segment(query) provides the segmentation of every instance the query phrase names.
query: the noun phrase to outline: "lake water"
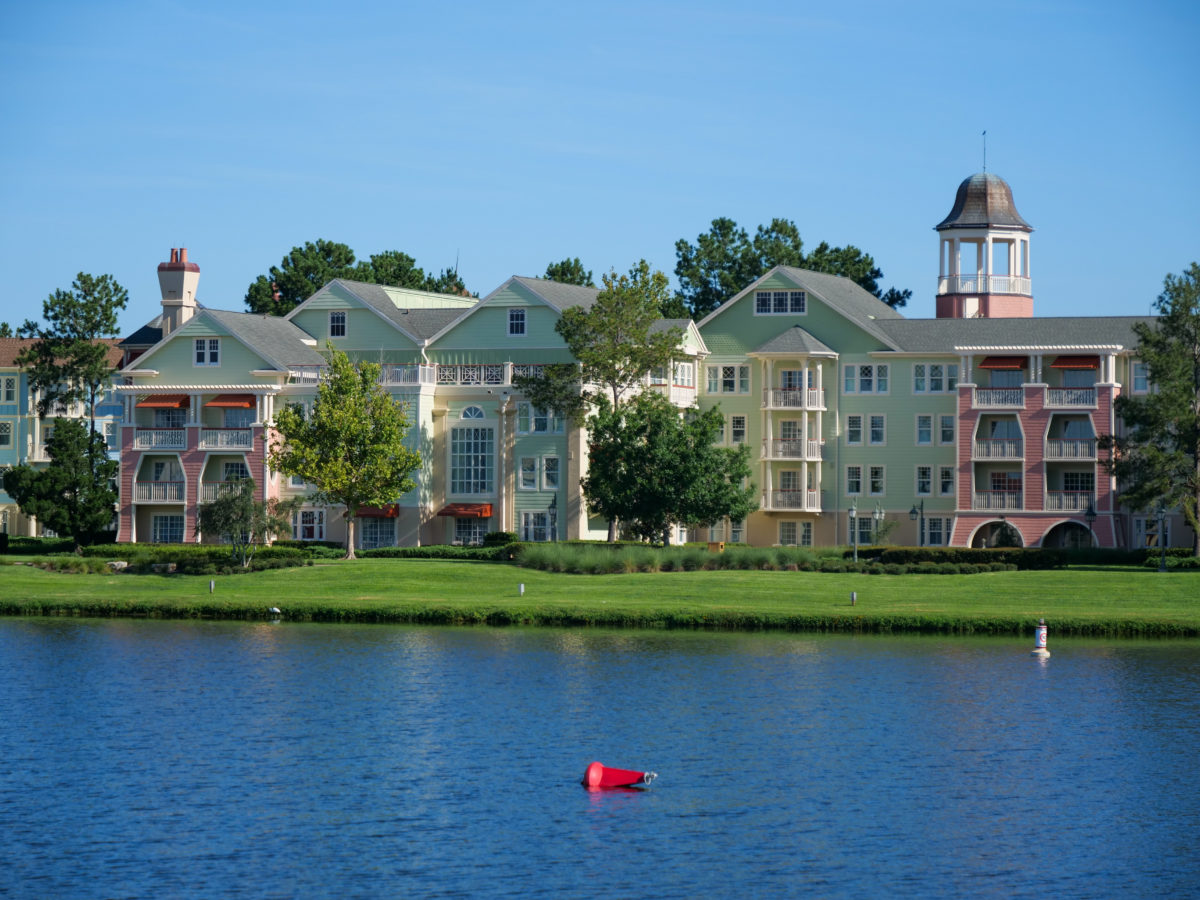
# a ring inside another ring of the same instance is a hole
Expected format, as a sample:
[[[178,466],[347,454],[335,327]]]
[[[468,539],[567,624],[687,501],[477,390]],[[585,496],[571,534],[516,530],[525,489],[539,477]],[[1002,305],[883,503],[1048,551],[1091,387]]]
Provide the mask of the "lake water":
[[[745,896],[902,897],[1195,897],[1200,891],[1200,643],[1051,641],[1052,659],[1033,660],[1029,639],[1018,640],[37,619],[0,619],[0,895],[8,897],[740,897]],[[587,792],[577,782],[590,760],[660,773],[648,791]]]

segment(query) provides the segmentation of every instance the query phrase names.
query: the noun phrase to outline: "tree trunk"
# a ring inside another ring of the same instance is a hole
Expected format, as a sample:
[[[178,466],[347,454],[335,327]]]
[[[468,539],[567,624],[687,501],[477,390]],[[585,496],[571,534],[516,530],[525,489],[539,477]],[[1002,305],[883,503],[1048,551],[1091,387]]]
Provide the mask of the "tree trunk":
[[[607,540],[611,543],[616,541],[616,519],[610,519],[608,523],[608,533]]]
[[[352,560],[356,559],[354,548],[354,517],[350,515],[349,508],[345,516],[347,527],[346,550],[346,555],[343,559]]]

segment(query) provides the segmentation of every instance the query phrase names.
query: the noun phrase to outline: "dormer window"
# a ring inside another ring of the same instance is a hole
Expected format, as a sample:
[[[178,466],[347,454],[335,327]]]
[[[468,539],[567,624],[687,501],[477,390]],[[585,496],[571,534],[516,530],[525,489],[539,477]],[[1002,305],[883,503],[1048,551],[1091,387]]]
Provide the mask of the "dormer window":
[[[755,315],[801,315],[806,314],[806,291],[768,291],[764,290],[755,292]]]
[[[346,311],[332,311],[329,315],[329,334],[331,338],[338,338],[346,336]]]
[[[220,338],[200,338],[194,340],[194,365],[199,366],[220,366]]]
[[[508,313],[508,336],[524,336],[526,333],[526,315],[524,309],[510,309]]]

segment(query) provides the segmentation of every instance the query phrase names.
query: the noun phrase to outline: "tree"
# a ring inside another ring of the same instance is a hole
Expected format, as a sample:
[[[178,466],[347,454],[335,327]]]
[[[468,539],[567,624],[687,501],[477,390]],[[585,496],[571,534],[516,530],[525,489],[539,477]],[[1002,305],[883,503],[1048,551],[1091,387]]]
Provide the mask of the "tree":
[[[428,275],[422,289],[433,293],[448,294],[467,297],[473,296],[466,287],[465,283],[458,273],[456,268],[446,268],[438,276]],[[379,283],[384,284],[388,283],[379,278]]]
[[[1194,261],[1182,275],[1166,275],[1163,291],[1155,302],[1158,321],[1133,325],[1139,341],[1134,356],[1146,366],[1151,391],[1145,394],[1122,394],[1115,400],[1115,412],[1124,423],[1124,434],[1101,435],[1099,447],[1112,452],[1104,464],[1123,486],[1121,502],[1133,509],[1149,511],[1161,503],[1167,508],[1179,507],[1194,534],[1193,554],[1200,557],[1200,523],[1196,517],[1200,501],[1200,266]]]
[[[678,522],[706,527],[725,517],[741,520],[756,508],[753,485],[741,486],[751,475],[747,445],[729,448],[716,445],[724,420],[718,407],[706,411],[680,410],[659,394],[645,391],[618,408],[601,396],[596,413],[589,419],[589,474],[580,482],[591,511],[613,520],[619,519],[634,535],[668,544],[670,525]]]
[[[344,505],[347,526],[346,559],[354,559],[354,519],[360,507],[391,504],[416,485],[410,474],[420,465],[419,455],[403,444],[409,425],[403,404],[391,397],[379,384],[380,365],[368,363],[352,364],[346,355],[329,347],[330,365],[327,377],[320,383],[311,416],[307,419],[298,407],[288,406],[278,412],[273,423],[277,433],[268,450],[271,467],[286,475],[301,477],[318,488],[312,496],[317,502]]]
[[[284,502],[276,498],[260,501],[254,500],[255,482],[251,477],[230,481],[230,489],[221,491],[215,500],[202,504],[199,509],[195,530],[197,536],[202,532],[227,538],[231,544],[231,556],[244,568],[249,566],[257,549],[276,535],[290,532],[292,514],[304,501],[299,497]]]
[[[556,263],[548,264],[544,275],[545,279],[562,283],[588,287],[595,287],[591,270],[585,270],[579,257],[564,259]]]
[[[424,271],[416,265],[415,259],[406,253],[392,250],[372,255],[368,261],[372,276],[367,280],[384,285],[422,290],[426,288],[427,279]]]
[[[62,535],[70,535],[76,543],[76,553],[84,545],[94,542],[99,533],[112,524],[118,495],[114,486],[120,465],[106,456],[104,438],[77,419],[59,419],[45,447],[51,462],[42,470],[23,464],[8,470],[3,479],[4,489],[11,495],[25,515],[37,517],[41,524]]]
[[[0,323],[0,338],[12,338],[14,335],[11,325],[6,321]]]
[[[880,291],[878,282],[883,276],[871,256],[853,246],[833,247],[822,241],[812,253],[805,254],[797,226],[791,220],[775,218],[766,226],[758,225],[753,239],[730,218],[713,219],[709,233],[699,235],[695,245],[681,239],[676,242],[677,263],[675,270],[680,286],[678,297],[688,307],[695,318],[703,317],[742,290],[774,266],[783,265],[843,276],[849,278],[894,308],[905,305],[912,291],[891,288],[885,292]]]

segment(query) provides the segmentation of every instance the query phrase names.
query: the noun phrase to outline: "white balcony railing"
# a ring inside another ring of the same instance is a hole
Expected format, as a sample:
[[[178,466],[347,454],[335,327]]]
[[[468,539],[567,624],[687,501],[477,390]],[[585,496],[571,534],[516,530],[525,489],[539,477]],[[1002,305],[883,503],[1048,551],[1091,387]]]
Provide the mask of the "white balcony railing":
[[[695,405],[696,397],[696,389],[690,386],[673,384],[653,383],[648,388],[668,398],[673,405],[681,407],[690,407]]]
[[[1017,510],[1022,508],[1022,491],[975,491],[973,499],[973,510]]]
[[[178,503],[184,501],[185,483],[181,481],[166,481],[162,482],[148,481],[140,481],[134,483],[134,494],[136,502],[165,503]]]
[[[1023,459],[1023,439],[985,439],[974,441],[974,459]]]
[[[819,492],[815,490],[777,490],[770,492],[769,500],[770,504],[769,508],[776,510],[797,510],[820,511]]]
[[[210,502],[215,500],[222,494],[230,492],[237,488],[237,482],[204,482],[201,486],[201,502]]]
[[[1086,388],[1048,388],[1046,394],[1046,407],[1096,407],[1096,388],[1088,387]]]
[[[824,391],[815,389],[784,389],[767,388],[763,392],[763,405],[769,409],[824,409]]]
[[[137,428],[135,432],[134,441],[134,449],[187,449],[187,434],[184,428]]]
[[[418,365],[396,365],[386,364],[381,367],[379,383],[386,386],[398,386],[428,384],[435,384],[435,366],[426,364]],[[328,366],[320,365],[298,365],[289,367],[289,384],[298,385],[317,385],[328,371]]]
[[[252,429],[220,429],[202,428],[200,434],[200,449],[229,449],[250,450],[253,446]]]
[[[973,408],[1022,408],[1024,404],[1024,393],[1022,388],[975,388],[973,396]]]
[[[1046,493],[1045,510],[1078,511],[1083,511],[1094,504],[1094,491],[1050,491]]]
[[[819,440],[811,439],[806,441],[801,439],[773,439],[764,442],[764,455],[770,459],[795,459],[819,461],[821,457],[821,445]]]
[[[1031,295],[1031,281],[1029,277],[1006,275],[973,275],[940,276],[938,283],[938,294],[968,294],[987,293]]]
[[[1050,460],[1096,460],[1096,439],[1047,439],[1045,447],[1045,459]]]

